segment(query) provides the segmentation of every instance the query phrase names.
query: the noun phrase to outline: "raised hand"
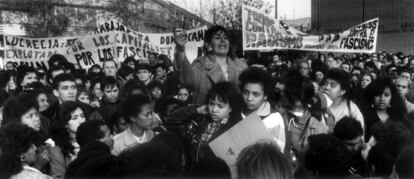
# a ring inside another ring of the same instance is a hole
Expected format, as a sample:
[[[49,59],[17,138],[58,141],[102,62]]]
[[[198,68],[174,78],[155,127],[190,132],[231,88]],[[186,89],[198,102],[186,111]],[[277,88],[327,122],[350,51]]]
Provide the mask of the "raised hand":
[[[174,35],[174,41],[176,45],[176,48],[179,50],[183,50],[185,49],[185,45],[187,42],[187,36],[186,32],[182,29],[175,29],[173,33]]]

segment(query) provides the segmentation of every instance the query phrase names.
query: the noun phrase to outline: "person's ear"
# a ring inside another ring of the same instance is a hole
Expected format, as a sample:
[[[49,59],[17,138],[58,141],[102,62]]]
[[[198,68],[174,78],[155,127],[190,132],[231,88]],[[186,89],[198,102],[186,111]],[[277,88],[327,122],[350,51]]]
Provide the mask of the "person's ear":
[[[57,90],[55,89],[53,89],[53,94],[57,97],[59,97],[59,94]]]
[[[25,160],[25,158],[26,158],[24,154],[21,154],[20,156],[20,160],[23,164]]]

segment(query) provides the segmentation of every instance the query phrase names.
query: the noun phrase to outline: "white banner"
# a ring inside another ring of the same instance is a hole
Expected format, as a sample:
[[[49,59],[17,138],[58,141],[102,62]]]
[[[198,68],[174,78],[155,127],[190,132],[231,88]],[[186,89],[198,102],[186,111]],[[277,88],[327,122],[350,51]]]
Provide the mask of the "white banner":
[[[370,20],[339,33],[320,35],[311,35],[300,32],[290,27],[285,26],[277,19],[275,19],[255,8],[247,5],[242,5],[242,12],[243,44],[243,50],[261,50],[284,49],[288,49],[314,51],[334,52],[357,53],[372,53],[376,51],[376,47],[378,30],[378,25],[379,19],[377,18]]]

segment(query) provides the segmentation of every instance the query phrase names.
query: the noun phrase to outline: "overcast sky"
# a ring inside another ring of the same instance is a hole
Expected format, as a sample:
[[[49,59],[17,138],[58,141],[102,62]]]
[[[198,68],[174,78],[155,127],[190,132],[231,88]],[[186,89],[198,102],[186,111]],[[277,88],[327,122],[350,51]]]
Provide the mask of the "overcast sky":
[[[310,17],[311,15],[311,10],[310,8],[311,4],[311,0],[278,0],[278,17],[282,17],[282,18],[286,16],[287,19],[293,19],[297,18]],[[203,6],[203,13],[208,13],[208,8],[209,10],[212,6],[213,2],[217,2],[217,0],[166,0],[172,2],[194,13],[195,12],[200,12],[200,1],[201,3],[202,8]],[[265,0],[263,1],[268,2],[274,5],[275,1],[276,0]],[[235,1],[240,1],[238,0],[232,0]]]

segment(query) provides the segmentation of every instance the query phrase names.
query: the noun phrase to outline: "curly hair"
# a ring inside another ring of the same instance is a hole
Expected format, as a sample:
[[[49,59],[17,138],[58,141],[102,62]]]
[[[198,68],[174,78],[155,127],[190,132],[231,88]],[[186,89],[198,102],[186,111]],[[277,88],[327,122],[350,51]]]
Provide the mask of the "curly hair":
[[[259,84],[263,87],[264,95],[269,96],[272,94],[273,89],[274,85],[274,81],[271,75],[259,68],[255,67],[250,67],[242,72],[239,77],[240,82],[240,86],[239,87],[241,92],[247,83],[252,83]]]
[[[332,177],[334,178],[347,176],[350,165],[351,155],[346,147],[339,139],[334,136],[326,134],[320,134],[316,135],[312,135],[308,137],[309,143],[309,148],[305,154],[305,164],[308,169],[315,172],[319,172],[319,177]]]
[[[38,109],[38,104],[36,100],[32,95],[25,93],[20,93],[19,95],[11,97],[5,104],[3,110],[3,120],[1,124],[4,125],[11,123],[21,123],[21,117],[31,109],[33,108]]]
[[[364,101],[368,103],[368,105],[372,105],[376,96],[380,96],[388,86],[391,92],[391,96],[390,107],[386,109],[390,116],[397,116],[397,118],[396,119],[401,117],[402,120],[404,115],[408,112],[407,111],[405,104],[398,91],[395,85],[390,78],[384,77],[380,77],[369,84],[364,91],[363,97]]]
[[[69,131],[66,128],[67,125],[71,118],[71,113],[73,113],[76,109],[80,108],[83,111],[85,111],[82,106],[79,102],[70,101],[66,101],[61,104],[60,109],[59,117],[56,125],[52,131],[51,134],[52,139],[55,141],[56,145],[60,147],[64,156],[67,157],[71,155],[69,154],[75,154],[74,148],[75,150],[75,148],[71,142],[70,135]]]
[[[11,123],[1,128],[0,133],[0,143],[2,155],[17,156],[19,156],[28,151],[28,150],[35,142],[38,136],[35,130],[23,124]]]

